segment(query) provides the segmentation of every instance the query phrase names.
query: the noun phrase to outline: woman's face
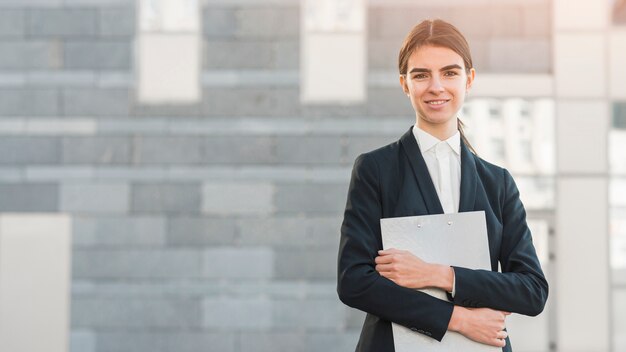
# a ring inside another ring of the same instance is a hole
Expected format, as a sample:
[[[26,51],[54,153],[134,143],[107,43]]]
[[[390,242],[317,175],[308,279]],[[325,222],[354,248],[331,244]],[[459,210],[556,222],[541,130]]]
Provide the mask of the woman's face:
[[[423,46],[413,52],[409,57],[406,75],[400,75],[400,82],[404,91],[409,97],[417,116],[418,122],[421,128],[433,128],[456,129],[456,116],[462,106],[467,92],[471,86],[475,73],[473,68],[467,75],[463,59],[455,51],[444,47]]]

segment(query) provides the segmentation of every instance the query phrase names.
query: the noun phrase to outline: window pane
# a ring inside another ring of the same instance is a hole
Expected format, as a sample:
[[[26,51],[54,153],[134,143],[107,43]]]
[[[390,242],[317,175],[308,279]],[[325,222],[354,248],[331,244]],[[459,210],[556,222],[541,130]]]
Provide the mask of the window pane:
[[[201,41],[199,29],[200,23],[200,13],[197,0],[139,0],[138,18],[140,29],[137,40],[137,67],[138,91],[137,95],[139,102],[147,104],[180,103],[194,103],[200,101],[200,45]]]
[[[614,209],[626,208],[626,178],[613,177],[610,182],[609,197],[611,207]]]
[[[622,270],[626,271],[626,207],[614,207],[611,211],[610,231],[611,263],[613,270]]]
[[[365,30],[365,0],[302,0],[302,15],[301,40],[302,44],[301,63],[301,101],[305,103],[361,103],[365,100],[366,90],[366,68],[367,56]]]
[[[520,198],[527,210],[545,210],[554,209],[555,205],[555,197],[554,193],[555,185],[555,181],[553,177],[539,177],[515,176],[515,181],[520,192]]]
[[[620,102],[622,103],[614,103],[613,108],[612,128],[609,134],[609,157],[611,174],[626,175],[626,103]]]
[[[139,23],[141,32],[165,32],[169,33],[178,32],[198,32],[200,20],[199,17],[197,0],[140,0],[140,14]]]
[[[467,137],[476,149],[479,155],[486,160],[505,167],[513,173],[528,175],[553,175],[555,170],[554,111],[554,101],[547,99],[526,99],[513,98],[509,99],[472,99],[465,104],[469,107],[463,110],[462,119],[465,123]]]
[[[529,218],[527,221],[532,234],[533,240],[533,244],[537,252],[538,258],[544,268],[547,264],[548,266],[549,256],[549,224],[546,220],[540,219],[535,219]]]

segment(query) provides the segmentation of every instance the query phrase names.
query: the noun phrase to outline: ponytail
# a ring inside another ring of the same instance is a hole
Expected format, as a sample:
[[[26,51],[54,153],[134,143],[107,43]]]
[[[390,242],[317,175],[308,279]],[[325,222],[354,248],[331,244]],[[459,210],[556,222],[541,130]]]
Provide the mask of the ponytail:
[[[460,133],[461,140],[470,150],[473,154],[478,155],[474,148],[472,146],[469,142],[465,136],[464,131],[464,124],[459,117],[458,119],[457,117],[457,126]]]

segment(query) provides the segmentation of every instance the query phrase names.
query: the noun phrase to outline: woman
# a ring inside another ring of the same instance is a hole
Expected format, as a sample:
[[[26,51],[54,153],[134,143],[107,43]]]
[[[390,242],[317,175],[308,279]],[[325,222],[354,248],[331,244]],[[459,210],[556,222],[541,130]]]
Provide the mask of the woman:
[[[344,303],[367,313],[356,351],[394,351],[391,321],[441,341],[448,330],[458,332],[475,341],[512,351],[505,327],[505,317],[512,312],[534,316],[542,311],[548,295],[548,286],[536,254],[517,187],[508,171],[485,161],[477,156],[463,135],[461,123],[457,115],[473,82],[475,74],[467,41],[455,27],[441,20],[426,20],[414,27],[405,39],[399,55],[400,84],[416,112],[416,123],[396,142],[359,156],[354,165],[341,232],[338,266],[338,295]],[[393,249],[383,250],[379,222],[381,218],[473,211],[485,210],[492,271],[476,270],[425,262],[406,251]],[[426,287],[440,288],[447,291],[451,302],[442,301],[415,290]]]

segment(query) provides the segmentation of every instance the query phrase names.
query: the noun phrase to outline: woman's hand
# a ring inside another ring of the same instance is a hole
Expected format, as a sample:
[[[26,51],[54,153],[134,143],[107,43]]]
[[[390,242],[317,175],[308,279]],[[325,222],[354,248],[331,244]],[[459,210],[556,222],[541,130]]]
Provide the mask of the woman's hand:
[[[388,278],[398,285],[409,288],[418,289],[429,287],[435,287],[443,289],[449,292],[452,290],[452,283],[454,275],[451,267],[435,264],[431,264],[424,261],[407,251],[394,249],[387,249],[378,251],[379,256],[375,258],[376,267],[375,268],[381,276]]]
[[[459,306],[455,306],[449,323],[448,330],[457,332],[474,341],[485,344],[498,347],[504,347],[506,344],[507,331],[504,331],[505,325],[505,318],[512,313],[485,308],[466,308]]]

